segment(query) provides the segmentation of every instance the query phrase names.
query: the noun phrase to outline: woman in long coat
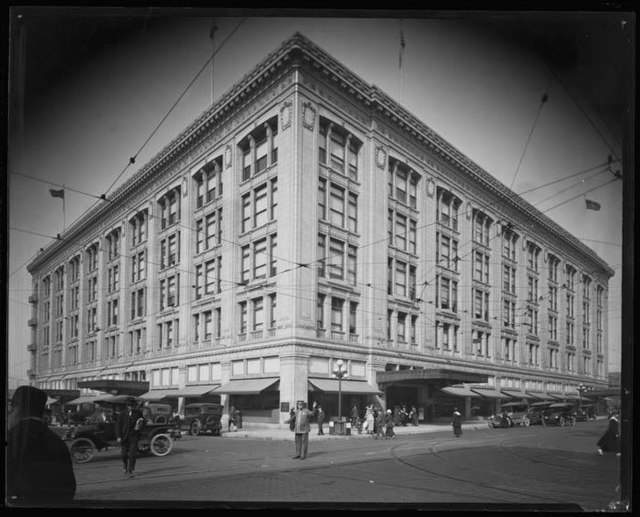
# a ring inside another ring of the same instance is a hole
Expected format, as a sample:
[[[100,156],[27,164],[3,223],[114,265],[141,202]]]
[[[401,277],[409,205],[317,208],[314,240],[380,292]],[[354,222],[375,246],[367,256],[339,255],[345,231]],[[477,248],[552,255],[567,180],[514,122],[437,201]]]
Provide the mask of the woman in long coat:
[[[455,407],[454,410],[452,420],[453,431],[456,438],[459,437],[462,433],[461,425],[462,423],[462,417],[460,412],[459,412],[457,407]]]

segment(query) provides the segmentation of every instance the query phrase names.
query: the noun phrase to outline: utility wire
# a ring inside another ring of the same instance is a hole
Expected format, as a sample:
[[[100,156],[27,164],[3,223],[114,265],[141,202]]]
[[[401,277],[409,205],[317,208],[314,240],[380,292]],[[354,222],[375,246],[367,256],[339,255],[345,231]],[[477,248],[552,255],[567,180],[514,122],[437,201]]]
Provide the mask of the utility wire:
[[[109,192],[129,167],[134,164],[138,156],[151,139],[157,132],[165,121],[173,111],[195,82],[199,77],[207,68],[218,52],[223,48],[226,43],[240,27],[245,22],[247,18],[243,18],[217,48],[213,51],[211,56],[207,60],[177,99],[155,128],[133,156],[130,158],[128,163],[108,188],[105,192]]]
[[[608,164],[614,162],[605,162],[583,170],[561,178],[538,186],[518,193],[520,196],[540,189],[563,181],[578,176],[605,166]]]
[[[618,181],[617,178],[609,181],[605,183],[588,190],[579,194],[560,203],[554,206],[544,210],[541,212],[543,213],[547,212],[556,208],[573,200],[583,196],[587,193],[588,193],[603,187],[612,183]]]
[[[548,94],[550,82],[543,95],[531,129],[524,147],[517,167],[513,178],[510,187],[512,189],[525,155],[527,149],[532,136],[536,126],[539,117],[541,112],[544,105],[548,99]]]

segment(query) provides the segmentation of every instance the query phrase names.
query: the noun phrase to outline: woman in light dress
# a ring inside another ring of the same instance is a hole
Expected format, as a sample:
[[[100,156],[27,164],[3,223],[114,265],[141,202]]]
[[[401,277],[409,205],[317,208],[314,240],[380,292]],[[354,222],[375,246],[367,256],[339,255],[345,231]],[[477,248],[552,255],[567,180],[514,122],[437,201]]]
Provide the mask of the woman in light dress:
[[[373,406],[369,404],[366,408],[365,417],[366,428],[366,432],[370,434],[373,434],[374,430],[374,419]]]

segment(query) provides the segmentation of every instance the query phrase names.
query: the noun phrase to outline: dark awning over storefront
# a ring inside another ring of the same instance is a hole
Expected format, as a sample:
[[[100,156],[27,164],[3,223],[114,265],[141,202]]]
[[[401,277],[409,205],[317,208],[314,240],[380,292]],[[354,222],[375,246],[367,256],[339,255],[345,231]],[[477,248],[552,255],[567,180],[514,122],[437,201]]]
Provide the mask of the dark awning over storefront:
[[[149,382],[145,381],[136,381],[116,379],[95,379],[97,380],[79,381],[78,384],[78,388],[87,388],[117,395],[126,394],[126,395],[139,396],[149,391]]]
[[[484,388],[471,388],[472,391],[486,398],[497,399],[505,399],[509,398],[509,396],[496,389]]]
[[[208,393],[212,395],[219,394],[255,395],[268,389],[277,391],[279,388],[279,378],[259,378],[255,379],[233,380]]]
[[[456,396],[461,397],[471,397],[480,398],[480,395],[476,393],[465,387],[450,386],[439,389],[440,391],[448,395]]]
[[[510,397],[514,398],[530,400],[536,400],[536,398],[526,393],[518,391],[506,390],[501,390],[502,392]]]
[[[432,369],[395,370],[391,371],[379,371],[376,375],[376,379],[379,386],[383,384],[402,383],[424,384],[424,381],[428,380],[439,381],[446,384],[475,383],[483,383],[488,381],[488,375],[470,372],[446,369],[436,368]]]
[[[382,392],[368,384],[366,381],[361,381],[343,380],[340,387],[340,381],[333,379],[328,379],[310,378],[308,381],[310,391],[319,391],[329,393],[337,393],[340,391],[347,394],[381,394]]]
[[[220,387],[220,384],[210,384],[206,385],[200,385],[186,386],[180,389],[161,389],[151,390],[139,397],[143,400],[152,400],[175,399],[182,397],[201,397],[212,393],[216,388]]]
[[[531,391],[526,393],[529,394],[527,395],[534,397],[534,399],[541,401],[553,401],[562,400],[557,397],[553,396],[550,394],[546,392],[539,392]]]

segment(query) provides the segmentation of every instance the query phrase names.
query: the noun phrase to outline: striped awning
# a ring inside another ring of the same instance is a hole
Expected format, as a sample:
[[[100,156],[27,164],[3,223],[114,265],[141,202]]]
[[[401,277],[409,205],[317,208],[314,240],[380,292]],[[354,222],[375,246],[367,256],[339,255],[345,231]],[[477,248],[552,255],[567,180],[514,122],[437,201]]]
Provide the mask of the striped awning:
[[[476,393],[465,387],[447,386],[449,387],[440,388],[440,391],[448,395],[456,396],[461,397],[473,397],[478,398],[481,396],[477,393]]]

